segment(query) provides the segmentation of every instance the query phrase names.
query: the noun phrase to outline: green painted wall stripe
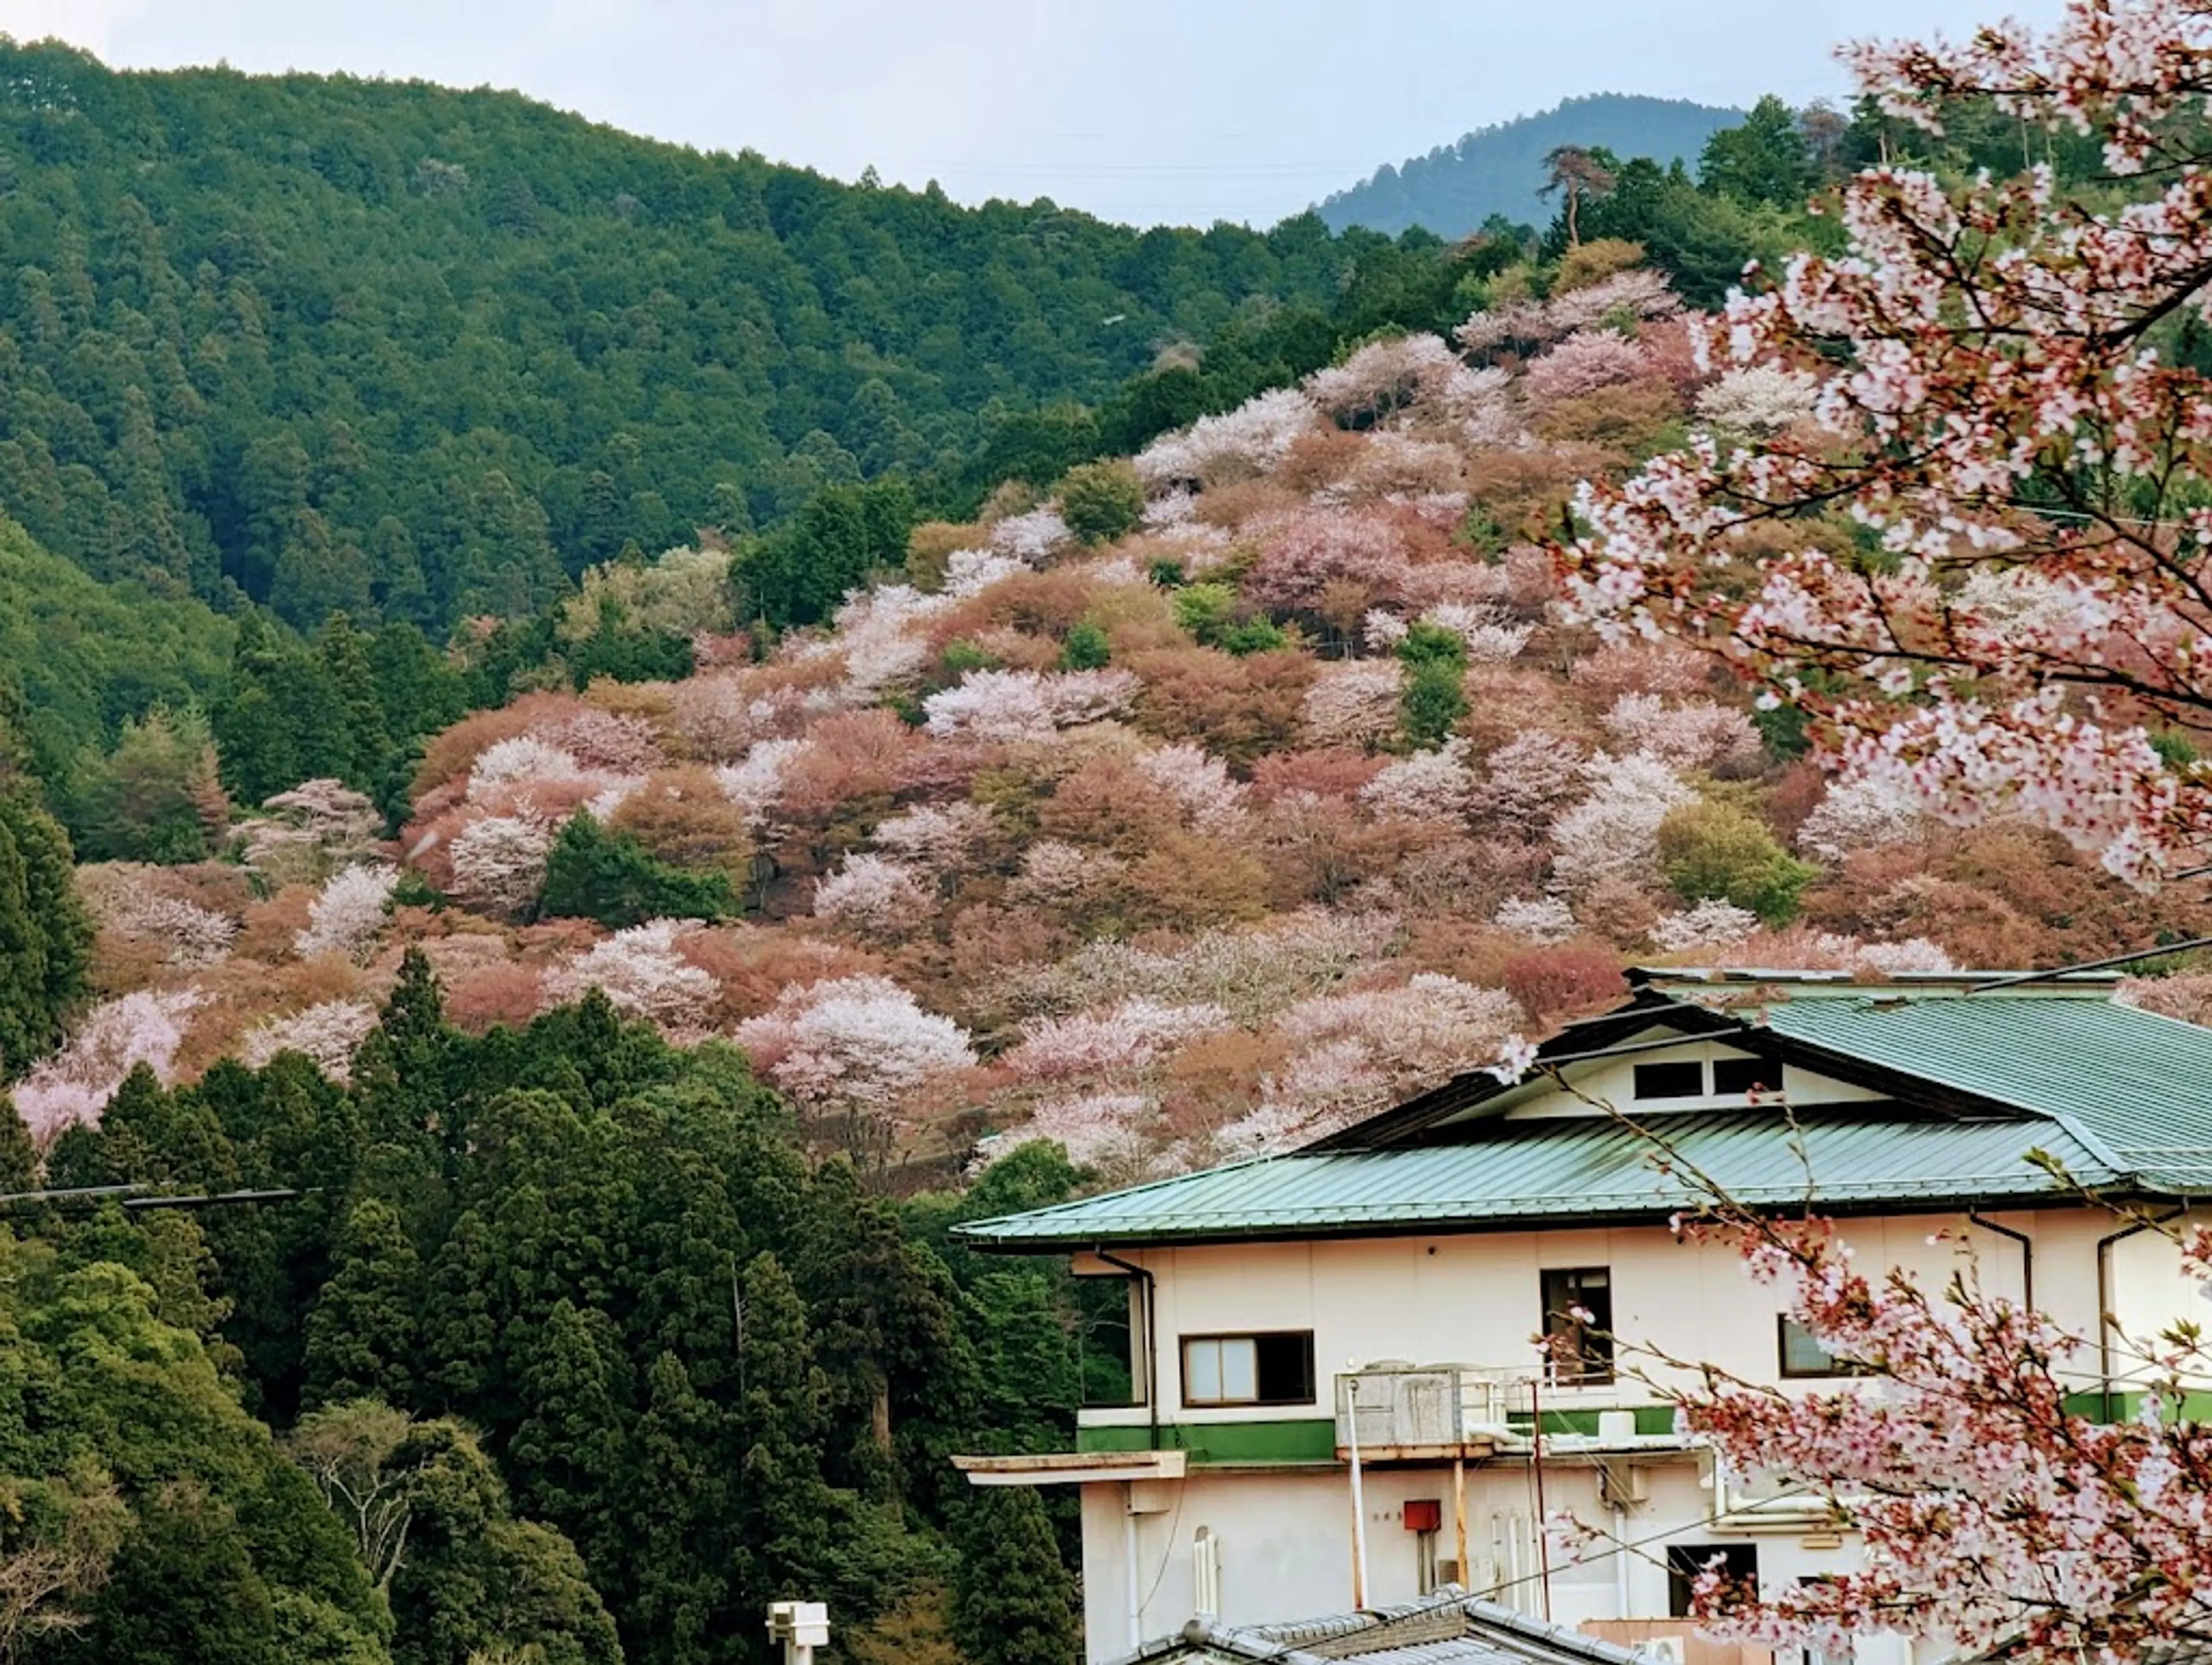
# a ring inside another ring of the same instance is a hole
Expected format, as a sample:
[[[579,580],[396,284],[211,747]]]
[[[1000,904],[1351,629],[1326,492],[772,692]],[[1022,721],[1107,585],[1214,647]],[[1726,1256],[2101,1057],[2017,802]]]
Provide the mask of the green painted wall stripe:
[[[1188,1450],[1195,1464],[1332,1462],[1335,1458],[1335,1430],[1333,1419],[1322,1419],[1212,1424],[1164,1424],[1159,1430],[1159,1449]],[[1078,1450],[1087,1452],[1126,1451],[1152,1449],[1152,1430],[1147,1426],[1084,1426],[1078,1431]]]

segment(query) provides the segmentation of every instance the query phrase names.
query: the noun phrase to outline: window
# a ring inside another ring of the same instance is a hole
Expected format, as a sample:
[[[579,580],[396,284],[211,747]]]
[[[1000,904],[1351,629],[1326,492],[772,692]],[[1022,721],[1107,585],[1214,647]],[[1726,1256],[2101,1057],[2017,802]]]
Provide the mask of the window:
[[[1667,1549],[1670,1616],[1682,1619],[1690,1615],[1693,1581],[1717,1558],[1723,1563],[1722,1570],[1729,1579],[1758,1582],[1758,1551],[1753,1544],[1724,1545],[1707,1544],[1672,1546]]]
[[[1831,1355],[1816,1338],[1801,1324],[1785,1315],[1778,1318],[1779,1375],[1784,1377],[1827,1377],[1863,1374],[1862,1366]]]
[[[1638,1100],[1651,1100],[1698,1097],[1705,1096],[1705,1067],[1702,1061],[1671,1061],[1638,1064],[1633,1066],[1633,1097]]]
[[[1713,1093],[1717,1096],[1742,1096],[1754,1093],[1772,1094],[1780,1091],[1780,1066],[1772,1060],[1753,1058],[1722,1058],[1713,1060]]]
[[[1182,1401],[1188,1407],[1310,1404],[1315,1399],[1313,1334],[1310,1330],[1238,1336],[1187,1337],[1182,1340]]]
[[[1554,1380],[1564,1385],[1599,1385],[1613,1381],[1612,1322],[1609,1267],[1549,1268],[1541,1273],[1544,1335],[1553,1342],[1552,1367]]]

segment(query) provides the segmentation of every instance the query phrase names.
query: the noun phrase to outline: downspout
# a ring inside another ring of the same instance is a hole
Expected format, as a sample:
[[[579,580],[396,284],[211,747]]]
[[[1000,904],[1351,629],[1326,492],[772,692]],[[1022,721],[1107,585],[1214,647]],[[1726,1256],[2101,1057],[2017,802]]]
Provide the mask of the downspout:
[[[2027,1235],[1992,1221],[1977,1212],[1970,1211],[1966,1217],[1970,1223],[2021,1244],[2022,1256],[2023,1308],[2032,1312],[2034,1309],[2033,1241]]]
[[[1146,1400],[1149,1414],[1150,1433],[1149,1449],[1161,1449],[1155,1291],[1155,1275],[1140,1265],[1121,1259],[1101,1246],[1093,1249],[1096,1259],[1122,1270],[1141,1282],[1144,1316],[1143,1338],[1146,1372]]]
[[[2108,1424],[2112,1419],[2112,1378],[2111,1289],[2111,1250],[2118,1242],[2162,1224],[2187,1213],[2187,1205],[2177,1204],[2168,1213],[2154,1218],[2142,1218],[2098,1240],[2095,1245],[2096,1294],[2098,1305],[2100,1415]]]

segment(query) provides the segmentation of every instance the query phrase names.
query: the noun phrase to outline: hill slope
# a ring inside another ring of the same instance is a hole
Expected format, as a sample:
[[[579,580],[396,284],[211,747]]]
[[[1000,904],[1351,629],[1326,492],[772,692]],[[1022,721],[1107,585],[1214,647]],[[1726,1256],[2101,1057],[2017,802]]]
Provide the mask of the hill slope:
[[[1387,163],[1364,181],[1326,197],[1316,210],[1334,231],[1358,227],[1394,235],[1417,226],[1449,238],[1466,234],[1496,213],[1514,222],[1542,224],[1552,212],[1541,197],[1544,155],[1563,143],[1608,149],[1622,157],[1650,157],[1666,164],[1678,158],[1693,163],[1711,133],[1741,121],[1744,112],[1681,100],[1618,94],[1600,94],[1566,100],[1553,109],[1470,132],[1456,141],[1395,166]]]
[[[1346,252],[1310,217],[1267,234],[1128,230],[1039,202],[962,209],[936,193],[844,185],[750,155],[711,156],[629,137],[514,95],[334,77],[115,72],[66,47],[0,46],[0,502],[43,543],[105,579],[151,574],[210,599],[241,592],[301,625],[374,606],[435,628],[469,613],[528,611],[590,562],[781,514],[823,485],[963,455],[1001,410],[1103,394],[1148,362],[1162,339],[1208,335],[1253,296],[1296,300],[1328,294]]]

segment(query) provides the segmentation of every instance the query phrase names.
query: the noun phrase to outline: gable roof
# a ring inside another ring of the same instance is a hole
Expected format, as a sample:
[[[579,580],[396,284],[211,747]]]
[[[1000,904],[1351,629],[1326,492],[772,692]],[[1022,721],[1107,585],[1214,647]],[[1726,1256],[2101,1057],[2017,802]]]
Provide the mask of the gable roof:
[[[1686,1038],[1707,1037],[1881,1096],[1794,1115],[1774,1105],[1655,1112],[1642,1127],[1602,1114],[1509,1119],[1502,1112],[1541,1091],[1477,1072],[1290,1155],[1262,1158],[958,1228],[977,1248],[1034,1250],[1125,1244],[1267,1240],[1658,1220],[1706,1199],[1698,1174],[1745,1204],[1840,1212],[2012,1206],[2073,1195],[2073,1182],[2141,1197],[2212,1194],[2212,1032],[2113,1003],[2108,980],[2080,979],[1981,993],[1957,976],[1869,987],[1802,974],[1645,974],[1624,1006],[1565,1029],[1538,1052],[1555,1073]],[[2066,1177],[2029,1157],[2047,1155]]]
[[[1291,1623],[1231,1627],[1200,1616],[1174,1637],[1155,1641],[1121,1657],[1114,1665],[1153,1665],[1180,1659],[1198,1665],[1244,1665],[1244,1662],[1267,1662],[1269,1665],[1328,1665],[1328,1662],[1358,1662],[1359,1665],[1651,1665],[1648,1656],[1559,1626],[1529,1618],[1492,1601],[1451,1592],[1420,1602]]]

